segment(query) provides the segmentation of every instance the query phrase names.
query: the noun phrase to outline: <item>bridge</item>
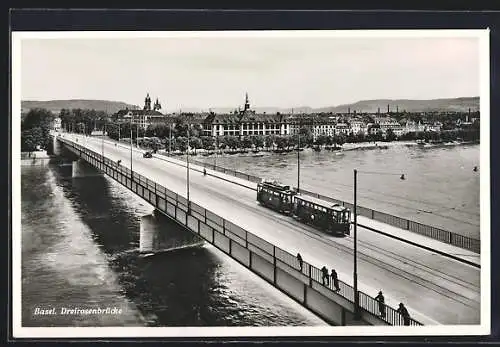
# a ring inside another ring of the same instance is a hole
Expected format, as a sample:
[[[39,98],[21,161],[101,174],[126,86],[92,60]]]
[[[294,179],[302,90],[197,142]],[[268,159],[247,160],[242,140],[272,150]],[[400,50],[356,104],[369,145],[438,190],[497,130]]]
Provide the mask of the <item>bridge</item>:
[[[366,217],[358,217],[358,285],[360,309],[360,320],[354,320],[354,293],[352,280],[353,258],[353,239],[332,237],[290,218],[260,206],[256,201],[256,183],[251,180],[209,169],[204,177],[201,165],[190,165],[189,201],[187,200],[186,161],[155,154],[152,158],[143,158],[143,150],[110,141],[66,133],[54,136],[81,159],[73,164],[76,174],[104,173],[134,192],[155,207],[157,211],[173,219],[222,251],[331,324],[336,325],[403,325],[402,317],[393,308],[403,301],[411,316],[410,325],[480,324],[480,256],[478,252],[425,236]],[[336,291],[332,284],[323,285],[320,268],[325,265],[338,271],[340,290]],[[386,316],[381,318],[378,302],[373,299],[380,289],[384,292]],[[304,262],[301,270],[295,255],[301,252]]]

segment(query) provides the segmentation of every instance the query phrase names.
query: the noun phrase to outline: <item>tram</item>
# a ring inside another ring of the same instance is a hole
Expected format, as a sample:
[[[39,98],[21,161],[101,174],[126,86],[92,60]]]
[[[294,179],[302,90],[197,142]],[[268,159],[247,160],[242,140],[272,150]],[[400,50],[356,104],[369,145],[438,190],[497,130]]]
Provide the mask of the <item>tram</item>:
[[[276,182],[263,182],[258,184],[257,189],[257,200],[264,206],[290,216],[295,217],[303,223],[311,225],[329,234],[337,236],[344,236],[350,234],[350,210],[338,204],[331,204],[325,201],[315,198],[298,194],[295,190],[291,190],[289,186],[283,185]]]
[[[284,214],[291,215],[293,211],[293,197],[297,192],[290,190],[290,187],[274,182],[264,182],[258,184],[257,191],[257,200],[263,205]]]
[[[306,224],[311,224],[325,232],[337,236],[344,236],[350,234],[350,210],[338,204],[332,204],[322,200],[313,197],[301,195],[296,195],[294,201],[294,211],[299,220]]]

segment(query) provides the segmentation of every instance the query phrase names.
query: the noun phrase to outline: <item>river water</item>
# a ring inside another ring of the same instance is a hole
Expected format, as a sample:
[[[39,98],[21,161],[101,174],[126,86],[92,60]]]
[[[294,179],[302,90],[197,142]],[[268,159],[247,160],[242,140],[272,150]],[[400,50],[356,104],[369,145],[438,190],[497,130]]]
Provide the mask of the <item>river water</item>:
[[[140,251],[144,244],[139,231],[160,234],[177,244],[187,243],[192,236],[173,222],[166,220],[157,221],[149,219],[141,225],[144,216],[153,213],[153,207],[110,179],[102,177],[71,178],[71,167],[50,166],[22,167],[22,327],[72,326],[310,326],[327,325],[323,321],[211,246],[163,253],[155,256],[145,257]],[[79,314],[62,309],[96,309],[122,311],[118,314]],[[55,309],[55,315],[36,315],[37,311]]]
[[[71,166],[50,166],[22,167],[22,325],[27,327],[44,326],[277,326],[324,325],[323,321],[211,246],[168,252],[155,256],[145,256],[140,252],[147,240],[141,240],[141,228],[178,244],[190,242],[192,237],[172,222],[144,216],[152,213],[153,207],[109,178],[101,177],[71,178]],[[359,204],[479,238],[479,172],[472,172],[472,167],[479,164],[479,145],[421,148],[398,145],[388,149],[351,151],[338,155],[332,152],[301,152],[301,188],[352,201],[352,168],[360,170],[358,181]],[[278,179],[295,186],[297,171],[297,155],[291,153],[282,155],[209,157],[196,158],[262,177]],[[121,314],[80,315],[76,314],[35,315],[35,309],[55,309],[58,313],[62,307],[69,309],[80,308],[121,309]],[[404,182],[392,173],[405,172]]]
[[[358,205],[437,227],[474,238],[480,239],[479,216],[480,192],[480,165],[479,144],[467,145],[422,147],[403,143],[391,143],[387,149],[368,149],[337,152],[324,150],[319,152],[305,150],[300,153],[300,188],[348,202],[353,202],[353,170],[358,169],[357,190],[357,201]],[[267,179],[276,179],[283,183],[296,187],[298,174],[297,152],[284,154],[266,154],[257,158],[251,155],[199,156],[195,159]],[[479,168],[477,172],[472,171],[475,165]],[[403,172],[406,180],[399,179]]]

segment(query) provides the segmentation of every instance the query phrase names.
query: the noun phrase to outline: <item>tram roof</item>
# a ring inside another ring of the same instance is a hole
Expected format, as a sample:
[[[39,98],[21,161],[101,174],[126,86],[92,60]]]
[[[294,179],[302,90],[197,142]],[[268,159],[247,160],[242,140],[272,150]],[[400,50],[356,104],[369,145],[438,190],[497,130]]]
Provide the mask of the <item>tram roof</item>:
[[[347,210],[348,209],[343,206],[338,204],[333,204],[330,202],[306,195],[299,194],[295,197],[321,206],[340,212]]]

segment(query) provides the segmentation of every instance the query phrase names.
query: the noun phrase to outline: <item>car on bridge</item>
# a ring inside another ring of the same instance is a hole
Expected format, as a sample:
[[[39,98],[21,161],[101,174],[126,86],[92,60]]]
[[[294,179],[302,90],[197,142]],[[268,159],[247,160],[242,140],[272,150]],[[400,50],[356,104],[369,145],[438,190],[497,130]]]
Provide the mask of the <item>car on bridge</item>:
[[[149,151],[148,151],[144,153],[143,156],[145,158],[152,158],[152,153]]]

